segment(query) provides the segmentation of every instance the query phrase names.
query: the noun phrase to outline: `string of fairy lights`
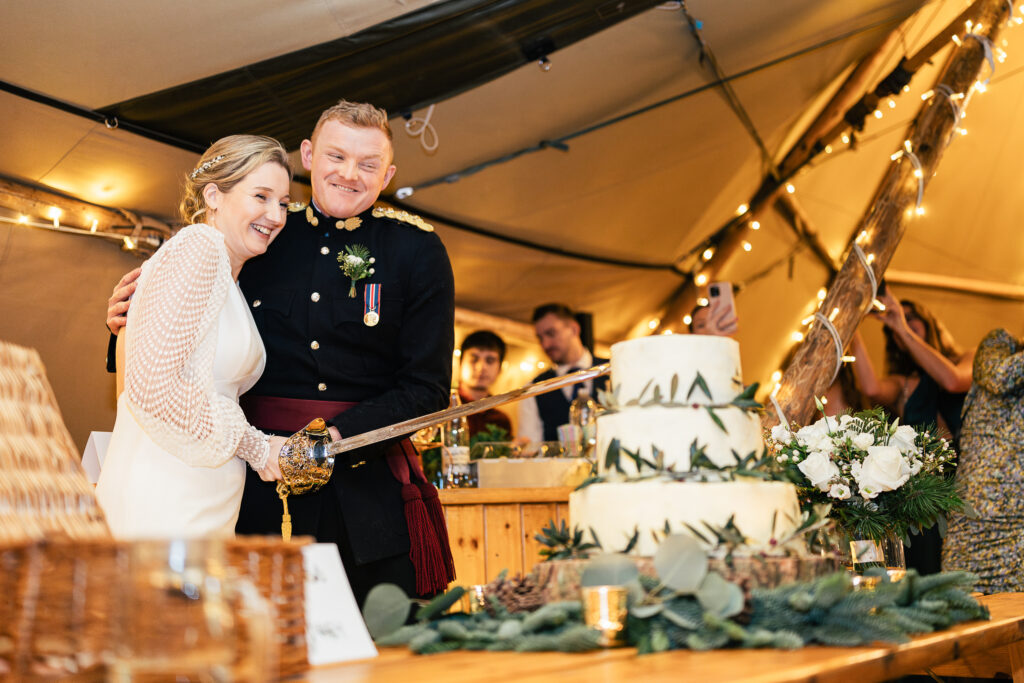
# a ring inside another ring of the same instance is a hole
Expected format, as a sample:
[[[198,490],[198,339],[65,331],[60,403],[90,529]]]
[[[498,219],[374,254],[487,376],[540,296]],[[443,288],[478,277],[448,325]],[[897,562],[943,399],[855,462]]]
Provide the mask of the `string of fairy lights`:
[[[993,47],[991,40],[980,32],[984,27],[969,20],[965,24],[965,38],[952,34],[951,41],[959,47],[967,39],[977,40],[982,46],[989,69],[988,77],[976,79],[965,93],[954,93],[949,86],[941,84],[921,95],[923,102],[940,95],[949,104],[954,116],[954,124],[947,145],[956,137],[967,135],[967,130],[961,125],[966,116],[966,108],[974,95],[985,92],[998,63],[1004,63],[1007,56],[1002,47]],[[821,287],[808,306],[814,311],[801,320],[801,329],[793,331],[790,336],[795,345],[784,355],[792,358],[795,347],[804,342],[810,329],[817,323],[826,328],[832,338],[836,354],[836,360],[832,380],[839,372],[843,363],[856,362],[856,356],[845,354],[841,338],[832,323],[841,311],[836,306],[826,315],[820,310],[828,294],[827,287]],[[876,258],[874,253],[865,253],[862,246],[870,241],[871,234],[862,230],[849,247],[850,253],[856,255],[867,277],[871,290],[871,306],[880,311],[886,310],[884,304],[877,299],[878,281],[873,266]],[[906,158],[914,167],[913,175],[917,181],[917,194],[914,207],[907,211],[914,216],[922,216],[926,213],[923,202],[925,185],[924,169],[909,140],[904,140],[900,149],[890,155],[890,160],[895,164]],[[776,369],[771,376],[772,389],[769,396],[781,424],[789,424],[776,398],[782,384],[783,369]],[[1008,27],[1024,24],[1024,18],[1015,15],[1013,3],[1008,0],[1009,10]],[[875,119],[881,119],[884,115],[880,107],[873,112]],[[890,97],[887,102],[889,110],[896,107],[895,100]],[[851,142],[851,137],[844,133],[841,139],[848,146]],[[746,213],[746,205],[741,205],[737,211],[739,215]],[[791,193],[795,192],[795,187],[789,183],[785,189]],[[831,144],[822,150],[827,154],[832,154]],[[901,92],[907,93],[910,87],[905,85]],[[1002,46],[1008,45],[1004,38]]]
[[[965,93],[957,93],[943,83],[921,94],[922,102],[938,96],[948,102],[954,116],[954,126],[946,143],[947,147],[955,138],[967,135],[967,130],[963,125],[967,106],[975,94],[985,93],[998,64],[1004,63],[1007,56],[1002,47],[995,47],[989,38],[981,33],[983,26],[967,19],[963,37],[954,33],[950,39],[958,48],[967,40],[976,40],[982,47],[988,67],[988,76],[977,78]],[[843,364],[855,362],[857,357],[845,353],[841,337],[833,323],[842,311],[836,306],[826,313],[820,309],[828,296],[828,288],[822,285],[807,306],[807,312],[800,322],[800,327],[789,334],[792,344],[780,357],[792,359],[798,346],[804,342],[814,325],[823,327],[831,338],[835,353],[832,381],[837,376]],[[710,282],[721,240],[731,222],[689,252],[697,256],[689,274],[695,286],[702,287]],[[874,270],[875,254],[863,251],[872,237],[867,231],[860,231],[843,255],[854,254],[861,265],[871,290],[871,307],[884,312],[885,305],[877,299],[879,283]],[[919,217],[925,215],[924,197],[925,181],[924,170],[910,140],[904,140],[900,148],[890,155],[890,162],[897,163],[904,159],[914,166],[913,176],[917,181],[917,196],[908,214]],[[739,221],[742,229],[754,232],[762,226],[748,204],[742,204],[736,209],[733,221]],[[788,423],[775,397],[782,386],[783,369],[779,368],[770,375],[770,397],[782,425]],[[819,150],[827,157],[852,148],[857,142],[851,130],[840,135],[842,145],[838,147],[829,142]],[[895,95],[879,100],[879,106],[866,114],[878,120],[885,116],[885,112],[898,108]],[[1009,13],[1006,26],[1024,25],[1024,18],[1017,15],[1012,0],[1007,0]],[[749,236],[741,239],[739,243],[744,252],[750,253],[754,247]],[[655,332],[661,324],[661,318],[647,320],[648,333]],[[784,185],[785,193],[794,194],[798,190],[792,181]],[[701,306],[709,305],[707,297],[700,296],[695,303]],[[683,325],[690,325],[693,317],[689,313],[682,318]],[[898,91],[903,94],[911,92],[910,85],[903,85]],[[664,329],[661,334],[673,334],[672,329]],[[1004,38],[1001,46],[1008,46]]]

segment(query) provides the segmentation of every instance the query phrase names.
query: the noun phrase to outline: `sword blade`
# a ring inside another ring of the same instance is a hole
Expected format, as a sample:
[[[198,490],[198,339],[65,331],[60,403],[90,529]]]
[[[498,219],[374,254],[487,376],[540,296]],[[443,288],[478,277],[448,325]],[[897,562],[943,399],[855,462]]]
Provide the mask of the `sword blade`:
[[[500,395],[493,396],[439,411],[336,441],[326,445],[325,450],[328,455],[335,455],[397,437],[413,433],[421,429],[481,412],[518,400],[557,390],[563,387],[606,375],[610,372],[610,365],[606,363],[592,368],[575,372],[518,388]]]

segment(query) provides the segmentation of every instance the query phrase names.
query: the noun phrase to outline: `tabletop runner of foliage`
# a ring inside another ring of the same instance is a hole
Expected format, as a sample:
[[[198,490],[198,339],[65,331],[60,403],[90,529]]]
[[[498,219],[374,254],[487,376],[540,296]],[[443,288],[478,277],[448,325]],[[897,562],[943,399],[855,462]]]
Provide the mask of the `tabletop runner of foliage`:
[[[653,559],[657,577],[642,576],[631,558],[607,553],[590,561],[582,576],[582,585],[619,585],[628,588],[630,606],[625,629],[626,641],[641,654],[677,649],[707,650],[731,647],[769,647],[793,649],[814,643],[836,646],[857,646],[879,641],[901,643],[913,635],[944,629],[960,622],[988,618],[988,610],[969,594],[977,577],[965,572],[948,572],[921,577],[912,569],[900,580],[892,583],[883,569],[866,573],[879,579],[873,590],[855,589],[850,574],[841,571],[810,582],[788,584],[770,589],[753,589],[748,595],[708,567],[707,555],[695,538],[674,534],[663,541]],[[363,611],[369,631],[379,646],[408,646],[414,653],[427,654],[458,650],[583,652],[599,648],[600,633],[584,625],[580,601],[551,602],[531,612],[510,613],[495,596],[490,596],[488,609],[473,614],[447,613],[466,591],[458,586],[420,606],[409,624],[413,601],[392,583],[372,588]]]

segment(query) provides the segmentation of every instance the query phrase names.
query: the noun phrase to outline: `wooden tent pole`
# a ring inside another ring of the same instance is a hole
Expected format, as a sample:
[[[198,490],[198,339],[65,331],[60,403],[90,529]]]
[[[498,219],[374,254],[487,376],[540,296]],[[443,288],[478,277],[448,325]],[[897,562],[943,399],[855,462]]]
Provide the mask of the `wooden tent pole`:
[[[872,303],[871,281],[853,245],[858,244],[872,266],[875,278],[881,278],[914,214],[920,185],[927,186],[939,163],[957,124],[953,109],[944,97],[938,95],[925,101],[905,136],[912,155],[906,153],[889,166],[859,226],[858,235],[819,309],[826,316],[839,309],[831,323],[843,348],[848,343]],[[812,419],[815,409],[813,398],[822,395],[832,382],[842,350],[837,348],[832,333],[824,323],[815,321],[781,380],[775,400],[788,421],[804,424]],[[1007,14],[1007,0],[981,0],[974,34],[963,39],[951,53],[933,88],[937,94],[943,85],[953,93],[968,93],[984,70],[988,69],[985,46],[995,39]],[[768,410],[761,421],[766,428],[779,422],[775,410]],[[915,175],[915,157],[920,166],[920,178]]]

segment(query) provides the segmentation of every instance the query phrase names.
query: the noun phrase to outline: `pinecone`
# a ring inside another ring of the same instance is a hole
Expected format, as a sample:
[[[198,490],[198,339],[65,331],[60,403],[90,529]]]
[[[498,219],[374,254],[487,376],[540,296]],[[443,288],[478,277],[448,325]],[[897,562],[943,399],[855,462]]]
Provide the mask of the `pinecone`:
[[[494,595],[505,608],[512,613],[533,611],[543,606],[542,586],[538,585],[536,577],[532,572],[524,576],[518,575],[511,579],[499,577],[485,587],[485,594]]]

